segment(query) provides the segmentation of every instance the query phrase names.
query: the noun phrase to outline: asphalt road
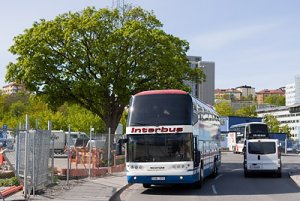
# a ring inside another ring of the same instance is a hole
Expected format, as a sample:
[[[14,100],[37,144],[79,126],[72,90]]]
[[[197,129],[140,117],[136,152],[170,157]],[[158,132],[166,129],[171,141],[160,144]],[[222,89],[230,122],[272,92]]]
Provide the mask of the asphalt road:
[[[148,189],[143,188],[141,184],[135,184],[123,192],[120,197],[122,201],[188,201],[236,201],[290,201],[300,200],[300,189],[289,177],[288,173],[293,170],[300,167],[300,156],[294,155],[282,156],[283,170],[282,178],[277,178],[272,175],[254,175],[249,178],[245,178],[243,174],[242,163],[242,155],[238,155],[230,153],[223,153],[222,158],[222,166],[218,175],[215,179],[208,178],[201,189],[192,189],[191,186],[166,186],[164,187],[158,186]]]

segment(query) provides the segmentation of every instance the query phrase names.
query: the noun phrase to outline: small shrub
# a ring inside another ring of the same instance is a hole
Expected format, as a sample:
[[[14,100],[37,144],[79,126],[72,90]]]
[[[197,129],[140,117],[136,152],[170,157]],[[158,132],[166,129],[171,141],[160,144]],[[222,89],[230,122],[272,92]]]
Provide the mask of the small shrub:
[[[13,177],[11,178],[5,179],[1,179],[0,182],[0,186],[11,186],[16,185],[16,186],[20,185],[20,183],[18,179],[16,178],[18,177]]]

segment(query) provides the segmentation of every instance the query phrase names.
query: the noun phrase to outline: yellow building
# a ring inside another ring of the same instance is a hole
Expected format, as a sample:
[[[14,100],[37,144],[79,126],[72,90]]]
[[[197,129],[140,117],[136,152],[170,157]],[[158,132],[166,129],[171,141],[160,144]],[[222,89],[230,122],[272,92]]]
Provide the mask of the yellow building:
[[[2,91],[3,94],[9,94],[7,95],[16,94],[17,92],[24,91],[25,91],[25,89],[24,85],[15,83],[14,81],[13,83],[11,83],[7,85],[3,86]]]

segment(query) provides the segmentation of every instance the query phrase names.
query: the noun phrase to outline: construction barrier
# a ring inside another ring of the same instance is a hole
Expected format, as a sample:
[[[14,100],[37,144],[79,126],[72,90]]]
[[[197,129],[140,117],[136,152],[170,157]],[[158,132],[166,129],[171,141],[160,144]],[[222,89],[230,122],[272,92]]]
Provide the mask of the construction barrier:
[[[3,153],[4,151],[1,147],[0,149],[0,166],[3,165],[5,159],[4,158]]]
[[[124,155],[120,156],[117,156],[115,151],[112,151],[113,157],[113,165],[109,167],[106,167],[103,161],[103,157],[102,150],[100,149],[92,149],[91,154],[87,149],[83,148],[77,148],[70,150],[70,155],[69,153],[70,161],[69,177],[74,178],[81,178],[89,176],[89,167],[90,169],[90,176],[96,177],[103,176],[108,173],[119,172],[124,171],[125,169],[125,157]],[[59,176],[67,176],[67,168],[63,168],[60,172]],[[90,168],[89,166],[90,163]]]
[[[0,192],[0,197],[3,199],[13,194],[14,194],[23,189],[23,186],[12,186],[8,188],[1,191]]]

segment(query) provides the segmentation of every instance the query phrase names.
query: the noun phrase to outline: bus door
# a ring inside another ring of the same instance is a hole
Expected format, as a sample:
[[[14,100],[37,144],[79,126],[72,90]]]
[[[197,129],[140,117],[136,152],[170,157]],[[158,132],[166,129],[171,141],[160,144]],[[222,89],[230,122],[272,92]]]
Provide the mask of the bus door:
[[[200,151],[198,145],[198,137],[196,136],[195,135],[193,139],[194,151],[194,167],[199,167],[201,155],[200,157]]]

